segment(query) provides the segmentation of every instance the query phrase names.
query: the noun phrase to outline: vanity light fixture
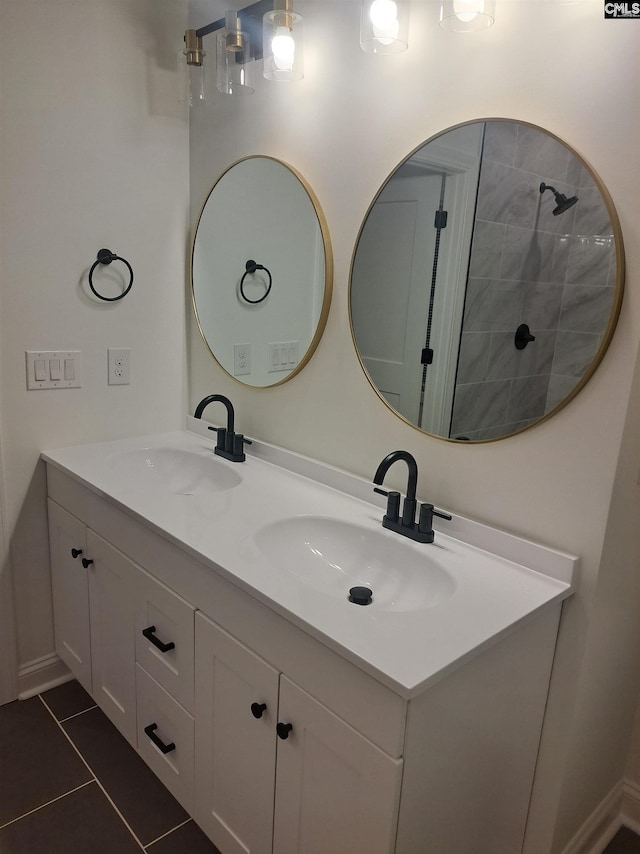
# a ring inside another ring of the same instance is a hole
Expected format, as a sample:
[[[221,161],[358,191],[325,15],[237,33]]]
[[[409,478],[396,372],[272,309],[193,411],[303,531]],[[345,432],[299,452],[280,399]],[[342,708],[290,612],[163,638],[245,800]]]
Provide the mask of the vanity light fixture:
[[[203,47],[203,38],[217,31],[222,38],[217,38],[217,51],[216,71],[217,87],[221,92],[234,95],[253,91],[252,77],[254,61],[262,58],[262,16],[272,5],[273,0],[260,0],[236,12],[230,12],[223,18],[196,29],[187,29],[184,38],[184,49],[178,53],[180,85],[179,100],[192,107],[207,100],[204,77],[206,52]]]
[[[473,32],[489,28],[495,23],[495,0],[441,0],[439,25],[444,29],[455,32]]]
[[[388,54],[402,52],[408,48],[409,10],[409,4],[403,0],[362,0],[360,30],[360,44],[363,51],[378,54]]]
[[[266,79],[282,82],[299,80],[304,77],[303,60],[303,17],[293,10],[293,0],[274,0],[274,8],[264,14],[262,37],[264,66],[263,74]]]
[[[221,93],[232,95],[249,94],[255,91],[253,84],[254,63],[252,59],[249,34],[242,31],[239,17],[235,11],[227,11],[225,18],[225,28],[218,32],[217,39],[216,64],[216,87]]]

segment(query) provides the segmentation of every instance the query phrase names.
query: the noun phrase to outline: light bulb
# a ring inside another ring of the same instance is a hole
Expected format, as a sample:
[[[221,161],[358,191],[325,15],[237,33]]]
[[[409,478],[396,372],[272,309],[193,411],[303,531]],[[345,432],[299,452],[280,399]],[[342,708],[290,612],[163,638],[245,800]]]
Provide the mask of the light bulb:
[[[288,28],[284,26],[281,26],[276,29],[271,45],[274,62],[277,68],[284,71],[291,71],[294,65],[295,53],[295,41]]]
[[[381,29],[385,29],[392,25],[397,21],[397,6],[395,0],[373,0],[369,10],[369,15],[373,26]]]
[[[463,22],[469,22],[474,20],[478,14],[484,12],[484,3],[480,0],[454,0],[453,6],[454,13],[459,20]]]
[[[392,0],[373,0],[369,9],[369,15],[374,35],[382,44],[389,44],[398,36],[399,28],[397,4]]]

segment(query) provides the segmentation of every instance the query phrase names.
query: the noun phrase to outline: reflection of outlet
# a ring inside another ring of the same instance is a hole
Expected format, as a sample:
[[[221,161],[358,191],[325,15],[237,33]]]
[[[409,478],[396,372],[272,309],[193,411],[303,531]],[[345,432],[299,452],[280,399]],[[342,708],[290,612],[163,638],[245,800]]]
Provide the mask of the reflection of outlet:
[[[250,344],[233,344],[234,366],[234,374],[235,376],[251,374],[251,349]]]
[[[127,348],[116,349],[108,348],[108,384],[112,385],[121,384],[130,384],[130,350]]]

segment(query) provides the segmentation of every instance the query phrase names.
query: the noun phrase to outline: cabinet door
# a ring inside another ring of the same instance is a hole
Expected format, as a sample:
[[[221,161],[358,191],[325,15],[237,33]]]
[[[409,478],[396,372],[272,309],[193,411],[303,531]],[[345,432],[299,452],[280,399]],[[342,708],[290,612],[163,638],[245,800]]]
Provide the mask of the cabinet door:
[[[134,605],[135,577],[138,569],[136,565],[91,530],[87,530],[87,555],[93,562],[89,569],[89,586],[91,621],[91,635],[93,698],[128,741],[136,747],[135,666]]]
[[[286,739],[278,738],[273,854],[390,854],[394,848],[403,760],[391,758],[284,676],[280,678],[279,722],[293,725]]]
[[[55,650],[87,692],[92,692],[91,671],[91,652],[89,610],[89,585],[88,570],[82,565],[82,558],[86,556],[86,529],[83,523],[49,499],[48,504],[52,586],[54,616]]]
[[[198,612],[196,622],[195,710],[197,749],[195,763],[195,818],[223,854],[270,854],[272,846],[274,779],[275,773],[278,672],[235,639]]]

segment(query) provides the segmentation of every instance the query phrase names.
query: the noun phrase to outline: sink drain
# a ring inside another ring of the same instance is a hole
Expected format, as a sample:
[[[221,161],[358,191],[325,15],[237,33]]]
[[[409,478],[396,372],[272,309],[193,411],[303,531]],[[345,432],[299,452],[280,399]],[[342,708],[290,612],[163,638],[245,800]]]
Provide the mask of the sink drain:
[[[355,604],[362,605],[371,605],[373,592],[370,588],[363,586],[357,586],[351,588],[349,591],[349,601]]]

